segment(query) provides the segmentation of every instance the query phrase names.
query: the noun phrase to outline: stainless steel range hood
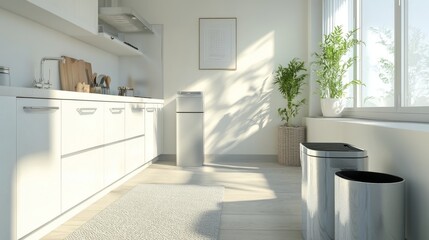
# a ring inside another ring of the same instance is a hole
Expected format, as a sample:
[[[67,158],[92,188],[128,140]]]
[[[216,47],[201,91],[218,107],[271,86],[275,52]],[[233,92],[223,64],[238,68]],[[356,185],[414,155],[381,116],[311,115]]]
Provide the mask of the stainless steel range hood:
[[[138,15],[135,11],[130,8],[126,7],[99,7],[99,19],[103,20],[106,23],[116,28],[120,32],[126,33],[137,32],[153,32],[151,26],[145,19]]]

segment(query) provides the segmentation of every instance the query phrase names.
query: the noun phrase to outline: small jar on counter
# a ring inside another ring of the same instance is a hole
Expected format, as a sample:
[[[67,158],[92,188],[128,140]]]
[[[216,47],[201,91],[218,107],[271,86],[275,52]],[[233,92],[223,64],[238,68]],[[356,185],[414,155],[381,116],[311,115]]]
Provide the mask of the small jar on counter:
[[[10,69],[7,67],[0,66],[0,86],[10,86],[10,73],[9,75]]]

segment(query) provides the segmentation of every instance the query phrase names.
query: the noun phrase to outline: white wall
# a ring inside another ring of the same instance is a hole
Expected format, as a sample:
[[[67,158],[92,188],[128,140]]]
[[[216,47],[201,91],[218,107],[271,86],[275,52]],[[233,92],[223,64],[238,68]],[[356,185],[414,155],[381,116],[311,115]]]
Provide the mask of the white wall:
[[[314,58],[313,53],[319,51],[319,45],[322,39],[322,20],[323,16],[322,9],[322,0],[308,0],[308,56],[309,62],[313,62]],[[308,94],[308,102],[307,100],[308,108],[308,116],[321,116],[320,97],[318,91],[318,85],[316,81],[316,73],[313,71],[314,67],[312,67],[309,73]]]
[[[164,24],[164,98],[166,102],[164,120],[164,154],[175,154],[175,93],[180,90],[205,91],[205,154],[254,154],[277,155],[277,128],[280,123],[276,108],[284,106],[283,100],[273,85],[272,73],[279,64],[285,64],[294,57],[307,58],[307,1],[297,0],[212,0],[208,1],[194,0],[141,0],[123,0],[122,4],[132,6],[151,23]],[[198,38],[198,21],[199,17],[237,17],[237,71],[198,70],[199,49]]]
[[[126,86],[134,88],[134,95],[148,97],[163,99],[163,58],[162,54],[163,32],[163,25],[156,24],[152,24],[153,33],[141,33],[125,34],[124,41],[131,42],[143,52],[143,56],[130,57],[126,56],[120,57],[119,64],[119,78],[124,80]]]
[[[428,143],[429,137],[429,128],[428,124],[406,123],[380,122],[364,120],[313,118],[307,118],[307,135],[308,141],[315,142],[345,142],[367,150],[368,156],[369,170],[383,172],[400,176],[406,180],[406,201],[407,239],[412,240],[429,239],[429,230],[428,226],[429,218],[429,192],[428,175],[429,163],[428,159],[429,153]]]
[[[118,81],[118,57],[51,29],[43,26],[30,20],[4,10],[0,8],[0,28],[3,32],[0,36],[0,66],[5,66],[10,67],[11,85],[19,87],[32,87],[32,83],[35,77],[39,78],[40,59],[44,57],[58,57],[64,55],[79,59],[83,59],[92,64],[93,72],[107,74],[112,77],[112,84],[114,89],[120,84]],[[53,89],[60,89],[58,66],[58,62],[47,62],[45,69],[45,77],[48,77],[50,72],[51,83],[53,83]]]

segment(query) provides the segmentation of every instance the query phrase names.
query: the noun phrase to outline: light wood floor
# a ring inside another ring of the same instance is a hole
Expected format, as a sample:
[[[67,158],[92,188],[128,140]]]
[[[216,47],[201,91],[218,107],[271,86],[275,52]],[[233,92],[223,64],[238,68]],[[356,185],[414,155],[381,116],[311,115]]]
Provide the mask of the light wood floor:
[[[220,240],[238,240],[242,239],[251,240],[301,240],[301,210],[300,199],[301,167],[285,167],[275,162],[239,161],[230,161],[211,163],[199,168],[183,168],[175,166],[175,162],[165,161],[158,161],[101,199],[43,238],[45,240],[60,239],[64,238],[107,206],[119,198],[136,185],[142,183],[188,184],[211,185],[225,185],[225,190],[221,222]]]

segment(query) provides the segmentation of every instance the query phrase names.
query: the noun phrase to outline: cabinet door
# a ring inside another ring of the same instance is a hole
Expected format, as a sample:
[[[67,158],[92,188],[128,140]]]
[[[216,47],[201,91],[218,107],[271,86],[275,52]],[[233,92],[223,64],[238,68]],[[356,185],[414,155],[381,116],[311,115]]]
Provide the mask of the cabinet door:
[[[125,107],[124,103],[105,103],[104,110],[104,143],[106,144],[118,141],[123,140],[125,136]]]
[[[103,135],[104,137],[103,107],[103,103],[90,101],[77,101],[65,100],[61,102],[63,107],[62,116],[62,141],[61,154],[64,155],[102,145],[104,142]]]
[[[12,97],[0,96],[0,132],[2,137],[0,139],[0,151],[1,155],[0,166],[0,239],[16,239],[16,233],[15,229],[16,225],[16,213],[15,209],[16,197],[16,128],[17,121],[16,104],[16,98]]]
[[[125,131],[125,138],[130,138],[144,135],[145,131],[144,123],[145,119],[144,120],[145,112],[145,108],[143,103],[127,103],[126,105],[126,109],[125,116],[126,114]]]
[[[43,9],[48,12],[56,15],[64,19],[71,19],[74,12],[73,0],[65,0],[61,1],[51,0],[26,0],[29,2]]]
[[[72,23],[90,32],[97,33],[98,25],[98,0],[60,0],[62,1],[54,0],[26,0],[29,2],[45,10],[46,11]]]
[[[103,160],[103,148],[99,148],[87,151],[62,158],[62,186],[61,190],[62,194],[62,206],[63,212],[78,204],[94,194],[102,188],[104,179]]]
[[[155,130],[156,124],[155,120],[156,106],[153,104],[148,104],[147,106],[146,104],[145,115],[145,162],[148,162],[152,160],[156,157],[156,143],[157,143]]]
[[[163,106],[162,104],[158,104],[157,106],[156,113],[156,137],[157,141],[156,148],[156,156],[159,156],[163,151]]]
[[[126,141],[125,144],[125,169],[126,173],[129,173],[134,170],[141,166],[145,163],[145,156],[144,152],[145,144],[145,138],[146,137],[143,136],[135,138]]]
[[[104,186],[108,186],[119,179],[125,175],[125,143],[123,142],[113,144],[104,146],[104,162],[103,166],[104,170]]]
[[[73,0],[74,2],[75,11],[74,16],[74,20],[76,24],[77,25],[91,32],[97,33],[98,31],[98,1],[96,0]]]
[[[24,99],[17,99],[17,219],[17,233],[18,239],[46,223],[61,213],[61,184],[60,139],[60,125],[61,118],[60,101],[56,100]]]

